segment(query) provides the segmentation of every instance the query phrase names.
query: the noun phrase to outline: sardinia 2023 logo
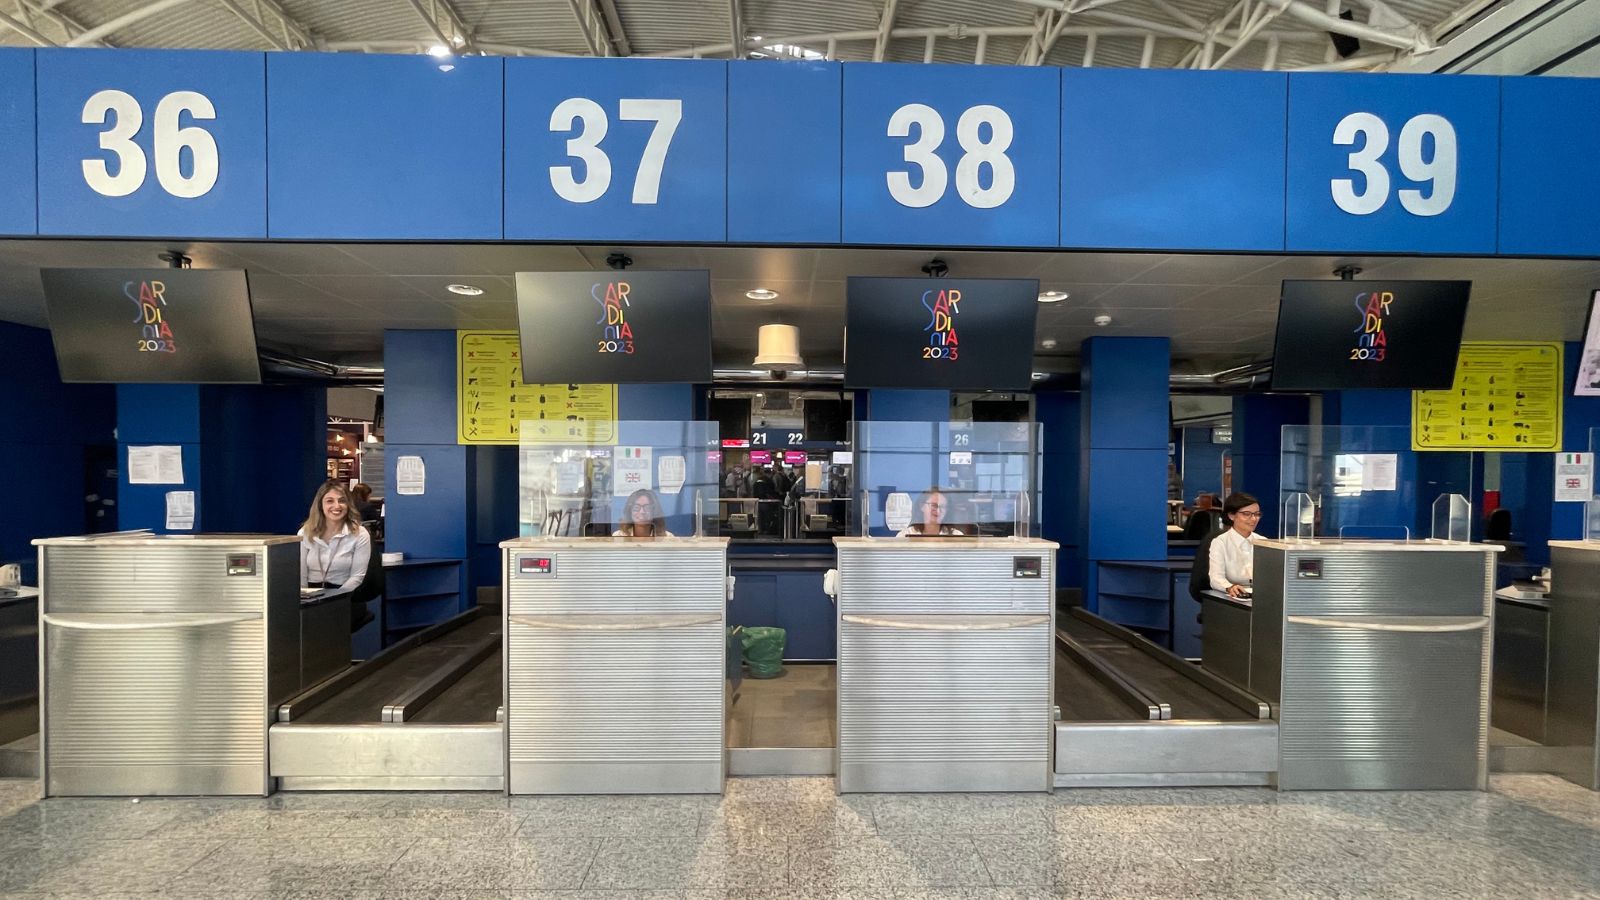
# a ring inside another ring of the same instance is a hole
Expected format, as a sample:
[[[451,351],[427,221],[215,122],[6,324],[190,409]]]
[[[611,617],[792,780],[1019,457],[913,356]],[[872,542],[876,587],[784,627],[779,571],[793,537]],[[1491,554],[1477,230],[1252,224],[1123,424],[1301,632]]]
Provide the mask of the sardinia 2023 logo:
[[[930,319],[924,329],[928,334],[928,342],[922,349],[922,359],[934,359],[957,360],[959,351],[959,340],[955,324],[962,296],[958,289],[924,291],[921,297],[921,303],[930,314]]]
[[[1356,345],[1350,349],[1349,360],[1381,362],[1386,358],[1387,334],[1384,325],[1395,299],[1393,292],[1364,292],[1356,295],[1354,303],[1361,315],[1361,322],[1354,330],[1357,336]]]
[[[141,327],[138,348],[138,352],[153,352],[176,353],[177,349],[173,333],[164,313],[167,302],[165,296],[166,286],[162,281],[124,282],[123,293],[139,310],[133,322]]]
[[[631,289],[629,282],[597,282],[591,286],[591,297],[601,306],[601,315],[596,324],[602,326],[602,332],[597,344],[597,353],[634,353],[634,335],[626,317],[626,311],[631,305],[630,293]]]

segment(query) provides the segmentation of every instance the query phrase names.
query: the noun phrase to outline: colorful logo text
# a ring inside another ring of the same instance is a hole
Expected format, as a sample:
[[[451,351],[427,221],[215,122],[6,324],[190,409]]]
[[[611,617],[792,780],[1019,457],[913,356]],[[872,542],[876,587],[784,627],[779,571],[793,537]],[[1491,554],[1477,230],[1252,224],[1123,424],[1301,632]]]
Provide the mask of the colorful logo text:
[[[176,353],[177,349],[173,333],[164,313],[167,301],[164,295],[166,288],[162,281],[124,282],[123,294],[139,309],[133,323],[141,327],[137,343],[139,352],[153,352]]]
[[[1361,323],[1353,330],[1357,336],[1355,346],[1350,349],[1350,360],[1378,362],[1385,359],[1388,340],[1384,325],[1395,298],[1393,292],[1364,292],[1356,295],[1354,303],[1361,316]]]
[[[626,309],[631,307],[630,284],[622,281],[594,283],[591,288],[591,297],[601,306],[601,314],[596,324],[602,327],[601,337],[597,341],[597,353],[634,353],[634,335],[626,316]]]
[[[962,298],[961,290],[927,290],[921,296],[921,303],[930,314],[930,319],[923,330],[929,334],[927,345],[922,348],[922,358],[956,360],[959,352],[959,340],[955,324]]]

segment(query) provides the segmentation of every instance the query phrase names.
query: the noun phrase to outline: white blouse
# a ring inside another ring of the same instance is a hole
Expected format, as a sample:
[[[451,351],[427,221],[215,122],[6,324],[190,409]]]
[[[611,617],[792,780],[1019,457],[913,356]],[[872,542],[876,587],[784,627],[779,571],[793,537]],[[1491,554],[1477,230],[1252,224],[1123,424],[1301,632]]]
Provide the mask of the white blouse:
[[[300,578],[302,586],[315,582],[338,586],[330,591],[335,594],[353,591],[363,582],[371,557],[371,537],[363,526],[357,532],[341,531],[329,541],[319,537],[307,537],[301,529]]]
[[[1253,575],[1253,542],[1259,539],[1253,531],[1247,540],[1238,531],[1230,527],[1212,539],[1209,552],[1209,582],[1212,589],[1225,593],[1230,586],[1236,584],[1244,586],[1251,586]]]

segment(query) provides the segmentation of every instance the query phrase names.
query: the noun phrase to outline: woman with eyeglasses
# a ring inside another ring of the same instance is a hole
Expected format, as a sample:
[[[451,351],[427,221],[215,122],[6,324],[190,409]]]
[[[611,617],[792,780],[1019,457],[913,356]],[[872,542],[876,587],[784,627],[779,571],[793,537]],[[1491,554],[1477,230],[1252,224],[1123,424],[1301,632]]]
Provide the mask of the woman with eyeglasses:
[[[345,486],[330,480],[320,487],[313,499],[308,516],[298,533],[301,538],[300,576],[302,587],[326,590],[330,594],[353,592],[363,583],[369,566],[372,544],[370,535],[360,523],[351,495]]]
[[[1252,542],[1258,540],[1255,531],[1261,515],[1261,508],[1257,499],[1248,493],[1236,492],[1227,497],[1223,505],[1223,515],[1230,525],[1226,530],[1212,538],[1209,549],[1209,580],[1211,588],[1238,598],[1250,590],[1253,576],[1253,551]]]
[[[661,504],[656,494],[650,489],[640,489],[635,491],[628,497],[624,509],[624,522],[612,535],[616,537],[648,538],[673,536],[666,528]]]
[[[943,524],[945,518],[949,510],[949,499],[936,487],[931,487],[921,495],[920,506],[922,521],[911,525],[899,532],[898,537],[922,536],[959,536],[964,533],[955,527]]]

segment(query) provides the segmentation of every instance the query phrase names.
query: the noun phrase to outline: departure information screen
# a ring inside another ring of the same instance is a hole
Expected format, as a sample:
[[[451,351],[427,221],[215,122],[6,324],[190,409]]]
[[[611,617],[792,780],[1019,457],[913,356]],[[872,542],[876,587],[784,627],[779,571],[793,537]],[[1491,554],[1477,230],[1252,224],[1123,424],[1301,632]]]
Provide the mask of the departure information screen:
[[[1452,387],[1471,284],[1467,281],[1292,281],[1283,281],[1273,363],[1272,388],[1278,390],[1403,389],[1411,390],[1440,390]]]
[[[847,284],[847,326],[845,338],[845,379],[847,388],[928,388],[974,390],[1029,390],[1031,380],[1038,281],[1029,279],[978,279],[850,277]]]

